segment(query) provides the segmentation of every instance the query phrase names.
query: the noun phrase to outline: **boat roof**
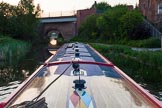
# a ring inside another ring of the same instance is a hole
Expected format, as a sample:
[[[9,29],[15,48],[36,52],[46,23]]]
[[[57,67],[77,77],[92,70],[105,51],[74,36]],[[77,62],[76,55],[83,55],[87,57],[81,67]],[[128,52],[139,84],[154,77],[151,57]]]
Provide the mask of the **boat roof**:
[[[24,102],[28,102],[32,100],[40,94],[53,80],[58,79],[50,85],[49,88],[44,91],[38,100],[43,100],[45,104],[48,108],[108,108],[156,108],[162,107],[162,104],[155,98],[135,82],[122,71],[108,60],[106,59],[89,45],[80,43],[70,43],[63,46],[42,65],[26,80],[21,84],[19,88],[8,98],[3,102],[7,107],[19,105],[19,104]],[[79,78],[84,82],[84,89],[78,89],[75,85]],[[76,74],[74,70],[75,70],[74,65],[79,64],[79,74]]]

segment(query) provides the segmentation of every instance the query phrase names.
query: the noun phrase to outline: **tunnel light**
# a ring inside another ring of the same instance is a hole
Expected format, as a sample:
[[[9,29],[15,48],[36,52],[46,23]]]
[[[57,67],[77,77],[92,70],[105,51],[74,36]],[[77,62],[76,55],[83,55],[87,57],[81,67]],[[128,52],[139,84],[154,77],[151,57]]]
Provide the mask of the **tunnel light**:
[[[57,44],[57,40],[53,39],[51,40],[50,41],[51,46],[52,45],[56,45]]]

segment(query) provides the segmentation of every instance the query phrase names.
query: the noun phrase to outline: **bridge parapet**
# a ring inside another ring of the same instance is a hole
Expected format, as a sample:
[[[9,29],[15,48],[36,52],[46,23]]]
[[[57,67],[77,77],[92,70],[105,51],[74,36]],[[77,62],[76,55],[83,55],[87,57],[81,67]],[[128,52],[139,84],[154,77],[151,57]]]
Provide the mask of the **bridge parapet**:
[[[47,18],[52,17],[62,17],[71,16],[75,16],[77,12],[76,10],[73,10],[69,11],[61,11],[49,12],[50,13],[46,12],[41,13],[41,18],[42,18],[49,17]]]
[[[40,18],[40,23],[53,23],[66,22],[76,22],[77,20],[76,16],[62,16],[60,17],[48,17]]]

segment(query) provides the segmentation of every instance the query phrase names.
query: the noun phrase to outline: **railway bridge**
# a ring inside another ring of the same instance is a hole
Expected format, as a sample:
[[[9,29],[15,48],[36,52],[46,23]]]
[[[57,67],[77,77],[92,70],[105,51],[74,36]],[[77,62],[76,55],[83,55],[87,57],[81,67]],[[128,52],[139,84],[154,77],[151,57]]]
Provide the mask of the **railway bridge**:
[[[76,13],[76,14],[70,16],[48,17],[44,17],[40,18],[40,23],[39,30],[41,35],[46,38],[46,37],[50,37],[54,32],[57,36],[61,36],[65,39],[63,40],[69,40],[73,37],[77,35],[79,26],[80,26],[81,22],[83,22],[88,15],[94,14],[96,13],[96,9],[94,8],[89,8],[91,9],[78,10]]]

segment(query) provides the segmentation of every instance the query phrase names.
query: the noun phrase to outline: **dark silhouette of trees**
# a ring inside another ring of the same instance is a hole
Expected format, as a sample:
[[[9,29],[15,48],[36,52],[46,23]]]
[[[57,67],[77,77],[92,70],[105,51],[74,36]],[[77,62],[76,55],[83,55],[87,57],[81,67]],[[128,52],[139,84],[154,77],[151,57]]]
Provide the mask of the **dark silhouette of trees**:
[[[20,3],[19,1],[18,6],[13,6],[9,4],[2,2],[0,4],[0,19],[2,19],[2,21],[0,21],[0,33],[4,35],[8,35],[14,38],[29,41],[35,41],[36,38],[37,40],[37,34],[36,30],[38,23],[38,17],[40,14],[40,7],[38,4],[36,8],[33,3],[33,0],[20,0]]]
[[[98,31],[96,23],[96,21],[98,17],[98,16],[94,14],[95,15],[92,15],[86,18],[88,19],[84,20],[86,21],[82,23],[79,30],[79,34],[83,36],[85,38],[89,40],[90,39],[91,40],[92,39],[96,39],[98,35]]]
[[[132,39],[134,40],[141,39],[145,39],[149,37],[150,37],[150,31],[144,24],[143,17],[138,10],[129,10],[127,6],[125,5],[117,5],[117,6],[107,9],[104,13],[100,14],[92,15],[88,17],[87,18],[81,25],[79,31],[79,35],[82,36],[82,40],[84,38],[90,40],[88,39],[95,40],[100,40],[104,41],[109,40],[128,39]],[[102,4],[96,4],[96,8],[97,6],[98,8],[104,4],[103,9],[105,9],[105,3],[100,3]]]
[[[108,10],[109,9],[111,9],[111,6],[105,2],[98,2],[100,3],[95,2],[92,6],[91,8],[96,8],[96,9],[98,13],[102,13]]]
[[[138,12],[140,11],[134,10],[130,11],[129,11],[120,18],[121,26],[120,24],[121,29],[122,30],[120,31],[124,33],[120,33],[124,36],[128,36],[128,38],[133,39],[137,38],[134,36],[137,36],[133,34],[136,32],[133,32],[137,30],[135,29],[140,29],[140,25],[142,27],[143,20],[143,16]]]

